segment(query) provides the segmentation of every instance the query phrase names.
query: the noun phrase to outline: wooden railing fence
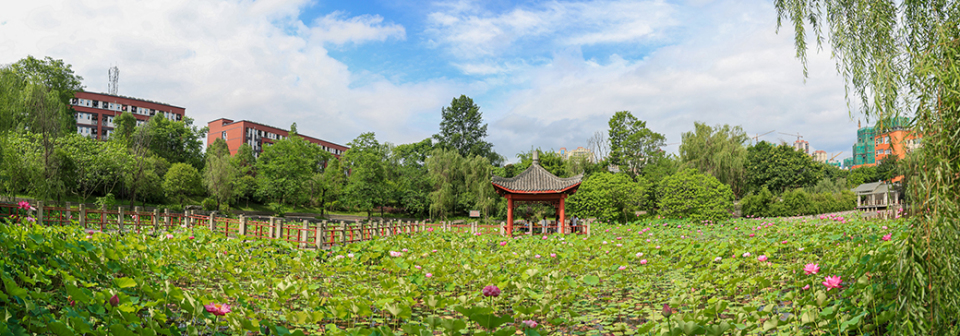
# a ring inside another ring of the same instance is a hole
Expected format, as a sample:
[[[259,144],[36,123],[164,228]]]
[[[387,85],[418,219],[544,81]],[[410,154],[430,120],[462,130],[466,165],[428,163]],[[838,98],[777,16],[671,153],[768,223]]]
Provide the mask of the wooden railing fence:
[[[138,206],[132,211],[119,207],[114,210],[103,207],[99,209],[89,209],[83,204],[73,207],[68,203],[64,206],[44,206],[42,202],[38,202],[26,211],[19,209],[17,204],[0,203],[0,218],[19,217],[25,212],[39,224],[64,226],[76,224],[85,229],[106,232],[125,232],[148,233],[169,232],[203,226],[215,233],[234,238],[243,236],[287,241],[301,248],[323,248],[384,237],[431,232],[467,233],[477,235],[505,235],[505,222],[498,225],[483,225],[478,222],[461,223],[414,221],[373,221],[339,222],[302,220],[301,222],[287,221],[277,217],[259,218],[241,216],[234,218],[219,216],[214,212],[206,215],[187,210],[182,213],[165,210],[142,211]],[[538,226],[516,226],[514,234],[557,233],[557,225]],[[589,233],[589,225],[564,227],[564,233]]]

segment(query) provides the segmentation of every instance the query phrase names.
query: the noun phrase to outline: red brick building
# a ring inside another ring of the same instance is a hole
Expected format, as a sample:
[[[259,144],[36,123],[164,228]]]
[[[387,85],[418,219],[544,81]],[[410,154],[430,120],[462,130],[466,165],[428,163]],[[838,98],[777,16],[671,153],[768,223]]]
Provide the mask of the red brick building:
[[[130,112],[137,120],[138,126],[147,121],[150,117],[159,114],[171,120],[178,121],[183,120],[185,113],[185,108],[148,100],[109,94],[79,91],[71,101],[71,105],[76,112],[76,116],[78,133],[96,139],[107,140],[114,129],[113,119],[124,112]]]
[[[230,150],[230,155],[235,155],[240,146],[245,143],[249,144],[252,148],[255,156],[262,152],[264,146],[271,144],[277,140],[287,138],[290,133],[286,130],[246,120],[236,121],[224,118],[221,118],[208,123],[209,131],[208,136],[207,146],[211,146],[217,138],[221,138],[225,140]],[[308,136],[303,134],[298,134],[304,139],[319,146],[324,150],[339,158],[342,153],[349,149],[348,147]]]

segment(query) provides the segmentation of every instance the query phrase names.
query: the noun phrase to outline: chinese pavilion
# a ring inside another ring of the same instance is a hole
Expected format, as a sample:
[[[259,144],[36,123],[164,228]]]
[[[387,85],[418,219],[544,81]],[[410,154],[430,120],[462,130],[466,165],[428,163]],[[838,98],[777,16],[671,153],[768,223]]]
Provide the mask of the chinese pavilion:
[[[565,199],[576,192],[582,181],[582,174],[567,178],[560,178],[554,175],[539,165],[539,156],[538,151],[533,151],[533,161],[530,167],[513,178],[505,178],[497,176],[492,176],[492,183],[498,194],[507,198],[508,203],[507,218],[507,234],[512,236],[513,230],[515,205],[519,203],[534,203],[549,204],[554,206],[558,215],[559,233],[564,233],[565,209]]]

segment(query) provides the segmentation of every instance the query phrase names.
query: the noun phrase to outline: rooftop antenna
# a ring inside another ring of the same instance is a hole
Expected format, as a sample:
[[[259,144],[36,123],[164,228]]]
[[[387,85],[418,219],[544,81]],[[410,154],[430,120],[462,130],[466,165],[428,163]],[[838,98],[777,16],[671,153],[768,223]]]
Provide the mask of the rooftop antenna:
[[[118,88],[119,70],[117,66],[112,66],[108,71],[109,82],[108,85],[108,93],[111,95],[118,95]]]

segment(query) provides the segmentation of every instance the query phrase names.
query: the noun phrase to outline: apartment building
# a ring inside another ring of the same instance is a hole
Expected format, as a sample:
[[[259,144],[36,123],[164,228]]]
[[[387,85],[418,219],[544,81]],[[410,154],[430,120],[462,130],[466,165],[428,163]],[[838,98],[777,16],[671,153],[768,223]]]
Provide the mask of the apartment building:
[[[156,114],[175,121],[182,121],[185,115],[185,108],[144,99],[102,93],[78,91],[70,103],[76,112],[77,132],[94,139],[107,140],[113,132],[114,126],[114,118],[125,112],[130,112],[137,120],[137,126],[141,125]]]
[[[235,155],[240,146],[245,143],[251,146],[256,157],[262,152],[264,147],[268,146],[278,140],[288,138],[290,134],[288,130],[283,129],[247,120],[234,121],[230,119],[220,118],[208,123],[209,131],[207,145],[211,145],[218,138],[225,139],[231,155]],[[349,149],[348,147],[316,138],[300,133],[299,135],[306,140],[319,146],[324,150],[339,158],[342,153]]]

